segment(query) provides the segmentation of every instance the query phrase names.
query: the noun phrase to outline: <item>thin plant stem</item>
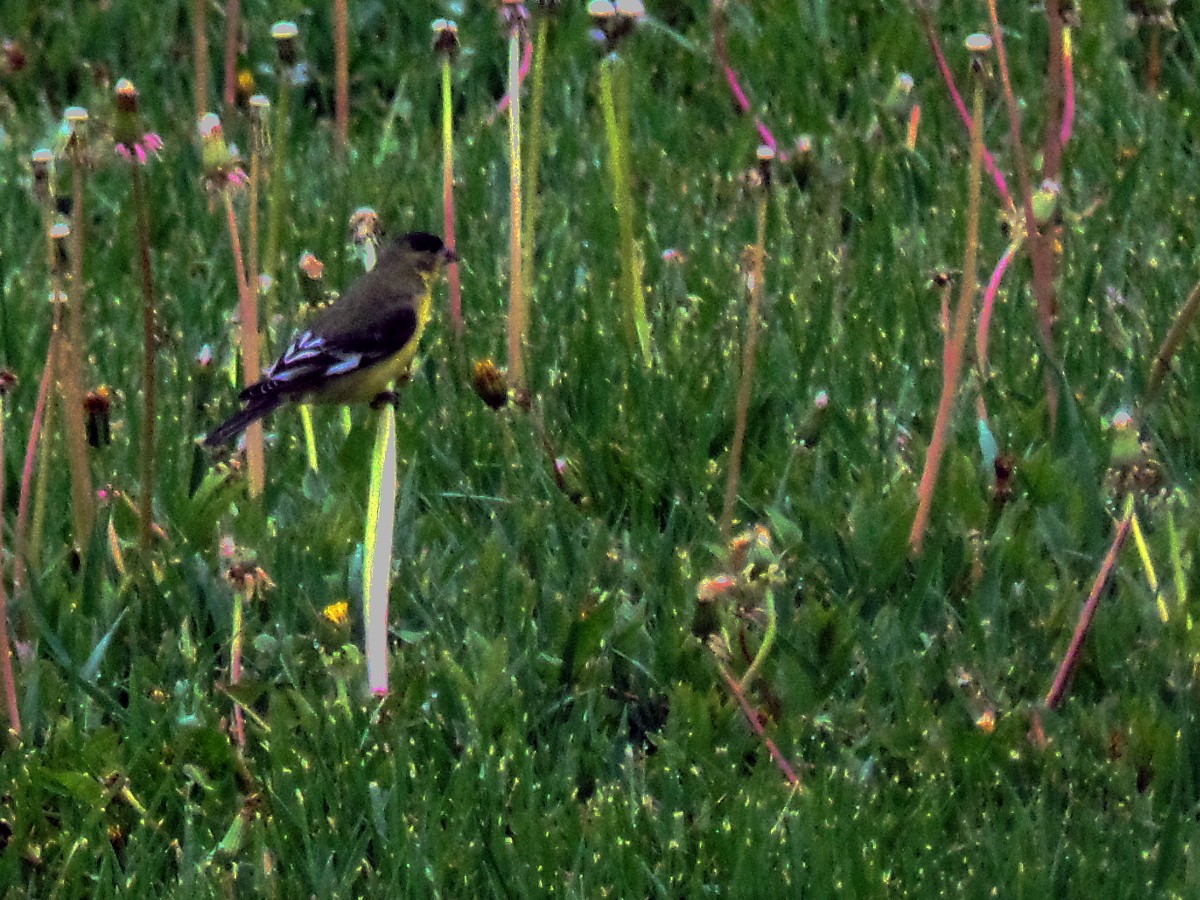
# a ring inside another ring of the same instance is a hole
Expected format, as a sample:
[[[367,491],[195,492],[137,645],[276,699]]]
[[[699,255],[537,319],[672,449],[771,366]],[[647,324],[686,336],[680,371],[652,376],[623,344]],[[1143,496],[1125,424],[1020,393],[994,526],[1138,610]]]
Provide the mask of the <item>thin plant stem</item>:
[[[730,62],[725,35],[725,18],[721,0],[713,0],[712,31],[715,55],[737,106],[743,115],[750,113],[751,105],[749,99],[742,87],[737,73]],[[774,151],[778,150],[776,138],[760,117],[754,116],[754,123],[763,143]]]
[[[226,17],[226,25],[223,67],[223,101],[227,112],[231,112],[236,102],[237,76],[237,62],[241,24],[241,0],[227,0],[225,13]]]
[[[333,0],[334,47],[335,55],[335,111],[336,145],[339,160],[344,163],[347,155],[349,136],[348,17],[348,0]]]
[[[996,0],[987,0],[993,42],[999,68],[1009,123],[1011,145],[1017,171],[1025,222],[1026,242],[1033,271],[1032,285],[1038,311],[1038,333],[1040,342],[1051,366],[1058,365],[1053,332],[1056,313],[1056,302],[1053,289],[1054,269],[1049,239],[1040,233],[1033,207],[1032,188],[1028,163],[1021,135],[1019,108],[1013,90],[1002,30],[998,16]],[[1057,419],[1058,393],[1051,367],[1046,367],[1046,382],[1048,414],[1052,428]]]
[[[523,85],[529,72],[534,53],[533,42],[526,38],[523,44],[522,54],[516,82],[518,87]],[[508,89],[487,119],[487,124],[492,125],[496,118],[507,111],[514,95],[510,84]]]
[[[1070,26],[1063,26],[1062,33],[1062,51],[1064,94],[1063,101],[1063,112],[1059,135],[1060,145],[1065,146],[1071,138],[1075,114],[1075,90],[1072,43]]]
[[[918,493],[918,507],[909,537],[910,551],[914,557],[921,554],[930,517],[940,465],[947,441],[950,422],[956,397],[975,292],[983,151],[982,124],[984,93],[982,73],[975,73],[975,78],[968,185],[967,229],[961,292],[945,349],[943,364],[943,383],[932,437],[928,449]]]
[[[533,69],[531,91],[531,107],[529,137],[526,154],[526,180],[525,189],[528,200],[526,212],[522,270],[525,279],[524,294],[532,300],[534,291],[534,269],[533,260],[536,243],[536,223],[541,210],[539,191],[540,163],[543,125],[545,62],[549,14],[543,13],[538,19],[533,54]]]
[[[989,334],[992,315],[999,287],[1006,272],[1020,246],[1019,242],[1012,242],[1008,247],[996,265],[990,277],[983,296],[976,332],[976,361],[982,387],[989,379]]]
[[[193,0],[192,11],[192,24],[193,64],[195,117],[198,119],[209,111],[208,101],[209,89],[208,83],[209,79],[208,45],[206,22],[208,4],[207,0]]]
[[[631,349],[640,349],[643,363],[647,368],[651,365],[650,329],[647,317],[641,271],[641,254],[635,238],[633,204],[627,166],[627,152],[622,140],[621,121],[627,114],[617,109],[615,82],[618,76],[617,71],[622,65],[620,57],[611,52],[602,61],[600,69],[600,86],[613,187],[613,204],[618,218],[619,250],[622,267],[622,296],[624,303],[624,331]]]
[[[233,602],[230,662],[230,685],[238,685],[241,677],[244,637],[244,610],[246,599],[246,590],[235,586]],[[245,750],[245,741],[244,720],[241,704],[235,700],[233,707],[233,729],[235,740],[239,750]]]
[[[370,476],[370,485],[365,526],[363,586],[364,626],[368,687],[372,695],[382,696],[388,693],[389,685],[387,661],[388,609],[390,577],[395,521],[397,486],[396,420],[394,405],[386,402],[379,411]]]
[[[523,292],[522,261],[522,175],[519,79],[520,37],[521,29],[515,25],[509,32],[508,81],[511,100],[509,108],[510,212],[510,285],[508,328],[508,383],[519,396],[526,393],[525,352],[527,348],[529,317],[528,301]]]
[[[224,189],[222,194],[233,253],[239,299],[239,315],[241,331],[241,351],[243,383],[248,386],[258,379],[261,375],[257,304],[255,295],[247,281],[236,215],[229,189]],[[246,444],[249,494],[253,498],[261,495],[265,482],[265,456],[262,424],[260,420],[251,424],[246,432]]]
[[[453,250],[456,246],[454,187],[454,136],[453,127],[452,68],[450,53],[445,53],[442,59],[441,83],[442,103],[443,183],[444,240],[447,247]],[[462,308],[461,283],[458,262],[451,262],[448,267],[448,276],[451,323],[457,346],[461,349],[465,329]]]
[[[1134,514],[1134,500],[1131,494],[1127,499],[1124,514],[1118,524],[1116,532],[1093,583],[1090,593],[1081,613],[1069,647],[1057,671],[1052,685],[1044,701],[1046,708],[1052,711],[1059,707],[1066,695],[1070,680],[1078,665],[1083,644],[1089,632],[1098,605],[1114,569],[1119,554],[1130,532]]]
[[[758,200],[756,212],[756,238],[749,290],[749,308],[741,371],[735,410],[735,428],[731,447],[720,527],[723,542],[727,543],[732,535],[751,396],[760,328],[761,307],[765,275],[765,250],[768,202],[768,188],[763,184]]]
[[[306,450],[306,461],[309,469],[314,472],[319,472],[319,458],[317,453],[314,427],[311,409],[309,405],[303,403],[300,407],[301,420]]]
[[[64,311],[64,336],[60,374],[60,384],[71,474],[72,498],[76,546],[83,552],[88,545],[95,513],[95,498],[90,467],[83,402],[84,396],[84,371],[87,355],[83,323],[83,296],[84,290],[83,257],[85,218],[84,212],[83,163],[76,151],[71,153],[72,169],[72,210],[70,284]]]
[[[8,596],[5,584],[3,544],[4,538],[4,529],[0,526],[0,682],[3,688],[10,735],[19,739],[21,732],[21,725],[12,660],[12,641],[10,635],[10,624],[8,614]],[[5,451],[5,410],[3,394],[0,394],[0,511],[5,508],[6,467],[4,463]]]
[[[278,290],[274,280],[278,271],[286,198],[286,175],[287,141],[290,123],[289,118],[291,83],[291,72],[281,65],[280,69],[278,102],[275,107],[275,124],[269,173],[268,215],[266,246],[263,262],[263,270],[271,285],[264,297],[264,321],[270,324],[274,296]]]
[[[767,618],[767,625],[762,642],[753,660],[739,682],[739,686],[744,692],[749,686],[773,647],[777,634],[778,619],[776,605],[773,591],[768,590],[765,595],[764,601]]]
[[[947,61],[931,16],[923,7],[918,7],[920,19],[940,73],[962,122],[967,128],[969,132],[972,127],[972,118],[958,89],[952,72]],[[996,164],[993,155],[984,147],[984,164],[994,183],[1004,207],[1014,207],[1014,202],[1005,177]]]
[[[42,437],[38,449],[37,478],[34,490],[32,520],[30,528],[30,538],[26,550],[29,565],[36,569],[40,564],[44,541],[47,506],[51,468],[50,463],[52,442],[54,435],[54,404],[47,405]],[[62,347],[61,324],[57,317],[55,326],[60,332],[60,336],[55,342],[55,357],[54,372],[60,371],[62,364]]]
[[[1156,23],[1150,25],[1150,38],[1146,74],[1147,93],[1153,94],[1157,92],[1162,70],[1161,55],[1161,35],[1162,27]]]
[[[140,454],[139,549],[143,560],[147,565],[153,532],[153,502],[156,449],[155,445],[156,425],[156,367],[157,349],[155,297],[151,265],[149,209],[141,170],[135,163],[131,167],[138,247],[135,264],[139,274],[143,305],[143,405]]]
[[[45,436],[45,427],[50,389],[54,381],[60,331],[56,323],[52,325],[45,363],[36,401],[24,458],[19,493],[14,552],[14,598],[20,598],[28,566],[29,522],[33,498],[34,477],[40,444]]]
[[[1066,101],[1064,24],[1061,9],[1061,0],[1046,0],[1044,10],[1047,26],[1047,66],[1044,93],[1046,119],[1044,127],[1042,173],[1042,179],[1057,179],[1060,173],[1063,148],[1062,127],[1064,120],[1064,105]]]
[[[1152,362],[1145,392],[1146,403],[1150,403],[1157,399],[1159,393],[1163,386],[1172,361],[1179,349],[1190,327],[1200,312],[1200,283],[1198,281],[1175,317]]]
[[[756,712],[747,700],[741,687],[725,667],[718,662],[719,670],[731,692],[739,704],[744,716],[754,732],[762,739],[772,759],[783,774],[791,787],[798,788],[802,785],[794,769],[765,731],[764,725]]]

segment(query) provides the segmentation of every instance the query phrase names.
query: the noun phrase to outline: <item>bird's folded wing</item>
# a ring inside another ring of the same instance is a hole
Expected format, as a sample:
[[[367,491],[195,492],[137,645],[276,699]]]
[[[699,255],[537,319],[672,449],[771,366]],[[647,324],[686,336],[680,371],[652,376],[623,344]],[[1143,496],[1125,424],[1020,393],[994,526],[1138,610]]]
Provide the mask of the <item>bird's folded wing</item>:
[[[412,339],[417,327],[416,313],[411,307],[403,306],[373,322],[370,326],[340,333],[322,334],[306,331],[296,336],[282,355],[264,373],[263,379],[245,389],[240,396],[242,400],[250,400],[259,395],[279,393],[304,393],[329,380],[344,376],[379,363],[399,351]]]

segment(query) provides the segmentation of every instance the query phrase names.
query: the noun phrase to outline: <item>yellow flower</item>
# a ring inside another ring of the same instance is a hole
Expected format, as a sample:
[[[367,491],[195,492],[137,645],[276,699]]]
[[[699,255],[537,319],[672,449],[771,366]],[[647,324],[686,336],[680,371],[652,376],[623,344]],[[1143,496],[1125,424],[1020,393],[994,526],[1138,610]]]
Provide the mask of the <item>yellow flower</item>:
[[[322,614],[327,621],[340,628],[345,627],[348,623],[348,612],[349,606],[347,601],[338,601],[328,605],[323,609]]]

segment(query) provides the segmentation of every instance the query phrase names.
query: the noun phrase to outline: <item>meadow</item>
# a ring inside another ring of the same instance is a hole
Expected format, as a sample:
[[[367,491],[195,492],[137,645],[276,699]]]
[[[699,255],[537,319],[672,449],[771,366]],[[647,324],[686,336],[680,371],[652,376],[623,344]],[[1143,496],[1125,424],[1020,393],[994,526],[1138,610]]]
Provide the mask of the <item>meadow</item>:
[[[341,119],[334,34],[345,4],[0,1],[0,367],[1,581],[11,676],[0,677],[7,741],[0,755],[0,897],[1197,896],[1200,798],[1200,634],[1193,621],[1200,514],[1191,495],[1200,467],[1197,220],[1200,39],[1195,1],[998,3],[996,31],[985,1],[663,0],[626,25],[581,3],[509,5],[353,0],[348,9],[348,113]],[[364,623],[364,570],[380,558],[364,531],[389,501],[376,444],[387,410],[285,407],[266,421],[263,448],[210,452],[198,440],[235,409],[250,341],[271,361],[325,290],[341,291],[362,271],[348,221],[369,205],[389,232],[445,232],[444,109],[451,113],[461,329],[447,283],[395,411],[396,496],[387,621]],[[387,689],[368,691],[365,643],[384,649]],[[457,53],[433,48],[437,18],[456,20]],[[305,251],[325,263],[320,285],[296,266]],[[1004,37],[1002,47],[967,51],[972,33]],[[970,129],[952,101],[938,51],[961,94]],[[520,81],[517,126],[499,101]],[[270,32],[282,20],[298,26],[288,48]]]

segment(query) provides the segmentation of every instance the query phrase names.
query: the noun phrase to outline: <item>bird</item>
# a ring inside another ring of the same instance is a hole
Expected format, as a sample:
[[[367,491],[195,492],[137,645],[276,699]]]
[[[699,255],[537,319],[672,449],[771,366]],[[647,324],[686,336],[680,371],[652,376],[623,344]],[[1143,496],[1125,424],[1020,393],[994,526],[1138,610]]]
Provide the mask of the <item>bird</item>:
[[[430,315],[432,289],[443,266],[460,258],[435,234],[415,230],[384,242],[375,267],[356,281],[339,299],[318,311],[306,328],[295,335],[281,356],[265,370],[261,379],[245,388],[239,396],[245,407],[207,434],[203,444],[211,448],[229,443],[254,422],[266,416],[286,401],[323,402],[342,404],[372,401],[387,392],[390,384],[407,373]]]

